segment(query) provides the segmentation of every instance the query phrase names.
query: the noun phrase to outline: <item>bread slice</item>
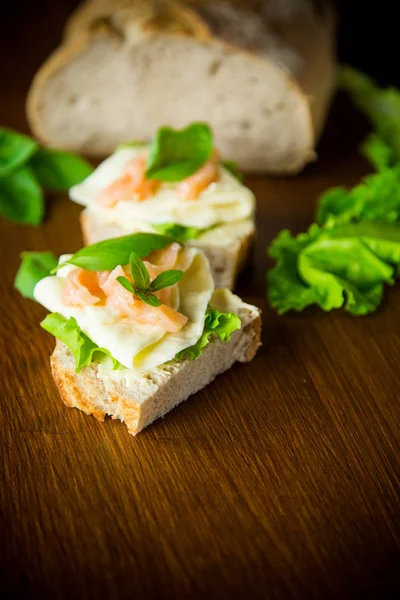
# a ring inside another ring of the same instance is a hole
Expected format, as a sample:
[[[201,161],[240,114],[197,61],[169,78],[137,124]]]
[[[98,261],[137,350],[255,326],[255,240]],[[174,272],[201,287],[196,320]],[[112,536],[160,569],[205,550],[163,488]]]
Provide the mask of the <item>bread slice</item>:
[[[179,129],[193,121],[209,121],[215,134],[216,145],[224,156],[237,162],[242,169],[255,172],[294,173],[315,157],[314,147],[325,121],[334,86],[334,17],[328,0],[237,0],[195,0],[185,3],[176,1],[150,2],[146,0],[89,0],[72,16],[62,44],[45,63],[34,78],[27,105],[28,117],[33,131],[42,141],[89,155],[102,156],[111,154],[119,143],[131,138],[151,140],[159,127],[166,124]]]
[[[107,416],[125,422],[131,435],[135,435],[183,401],[207,385],[219,374],[229,369],[235,361],[244,362],[252,360],[260,344],[261,318],[259,309],[243,302],[238,297],[219,289],[214,292],[211,303],[214,307],[226,312],[236,311],[242,322],[241,329],[233,333],[229,342],[223,342],[218,338],[211,341],[204,349],[202,355],[194,360],[173,361],[149,373],[137,375],[127,371],[128,375],[124,378],[118,376],[118,372],[102,369],[100,365],[95,363],[82,369],[78,375],[75,371],[75,362],[71,352],[62,342],[58,341],[51,358],[52,373],[63,401],[68,406],[77,408],[101,421]]]
[[[254,241],[255,229],[253,218],[222,225],[209,231],[198,239],[186,242],[186,246],[201,248],[204,252],[209,262],[214,282],[216,287],[225,287],[229,289],[234,289],[238,274],[246,264]],[[126,235],[128,232],[115,223],[105,223],[98,215],[95,210],[85,209],[80,216],[80,220],[84,243],[86,245],[90,245],[105,239]]]

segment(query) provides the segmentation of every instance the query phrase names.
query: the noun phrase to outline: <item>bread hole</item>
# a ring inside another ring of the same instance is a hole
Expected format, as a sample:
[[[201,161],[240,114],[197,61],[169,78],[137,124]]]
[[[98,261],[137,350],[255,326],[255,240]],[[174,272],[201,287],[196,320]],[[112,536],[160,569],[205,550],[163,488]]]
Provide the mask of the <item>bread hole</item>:
[[[75,105],[78,99],[76,95],[70,95],[67,101],[68,105],[72,106]]]
[[[213,76],[217,73],[220,68],[221,64],[221,60],[219,59],[214,59],[209,65],[208,70],[208,74],[209,76]]]
[[[243,130],[241,131],[246,131],[251,128],[251,123],[247,120],[242,120],[240,123],[240,128]]]
[[[272,109],[268,107],[264,107],[262,110],[262,112],[264,116],[268,116],[271,115]]]
[[[284,101],[280,101],[276,103],[275,107],[277,111],[282,111],[285,107],[286,105]]]

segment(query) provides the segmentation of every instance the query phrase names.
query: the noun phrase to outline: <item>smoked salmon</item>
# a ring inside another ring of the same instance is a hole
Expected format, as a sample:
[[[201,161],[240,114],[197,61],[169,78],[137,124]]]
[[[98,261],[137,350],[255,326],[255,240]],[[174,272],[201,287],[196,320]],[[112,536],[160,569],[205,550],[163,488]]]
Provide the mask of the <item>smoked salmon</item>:
[[[118,202],[136,200],[142,201],[153,195],[157,190],[161,181],[150,179],[146,179],[145,175],[146,163],[146,157],[140,156],[126,163],[124,173],[122,176],[105,187],[99,195],[98,202],[102,207],[109,208],[115,206]]]
[[[117,281],[117,277],[124,277],[133,282],[128,267],[117,266],[113,271],[92,272],[81,268],[74,269],[68,274],[63,294],[63,302],[68,306],[88,306],[100,303],[107,306],[124,317],[141,324],[156,325],[162,328],[167,332],[177,332],[185,325],[188,320],[186,316],[180,313],[167,304],[171,301],[171,287],[167,287],[153,293],[161,300],[162,304],[156,308],[142,301],[126,289]],[[148,261],[144,261],[152,281],[160,273],[173,267],[176,263],[180,247],[178,243],[173,243],[169,247],[151,254]]]

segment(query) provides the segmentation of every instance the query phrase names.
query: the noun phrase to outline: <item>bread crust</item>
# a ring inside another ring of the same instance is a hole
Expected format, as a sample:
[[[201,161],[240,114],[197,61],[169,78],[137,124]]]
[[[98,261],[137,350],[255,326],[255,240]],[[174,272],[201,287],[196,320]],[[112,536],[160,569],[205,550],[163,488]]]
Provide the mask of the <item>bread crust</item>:
[[[204,348],[202,355],[194,361],[184,360],[164,372],[143,375],[138,385],[148,384],[149,391],[139,394],[138,390],[128,388],[122,383],[107,384],[96,363],[84,368],[78,375],[75,371],[75,363],[72,354],[64,344],[57,340],[55,349],[50,360],[53,377],[65,406],[81,409],[87,415],[91,414],[102,423],[107,415],[126,423],[130,434],[135,435],[159,417],[163,416],[178,404],[208,384],[219,374],[230,368],[235,361],[247,362],[253,359],[260,345],[261,327],[261,313],[257,308],[243,304],[238,313],[242,321],[242,328],[233,334],[231,340],[225,344],[217,338]]]
[[[282,167],[278,172],[297,173],[308,161],[315,159],[314,142],[321,132],[328,111],[334,83],[334,56],[333,43],[334,19],[328,3],[322,2],[325,7],[318,26],[305,16],[300,23],[295,19],[278,20],[273,25],[279,39],[292,46],[301,57],[305,67],[295,74],[284,51],[279,57],[280,68],[265,52],[265,48],[249,48],[250,41],[243,38],[243,43],[238,44],[231,36],[221,31],[214,35],[212,28],[213,3],[198,0],[190,2],[188,6],[174,0],[150,3],[144,0],[112,0],[108,2],[90,0],[78,8],[66,25],[64,42],[49,58],[35,76],[27,99],[27,115],[34,133],[47,144],[53,143],[46,131],[43,117],[42,92],[48,79],[69,64],[87,48],[95,38],[119,35],[124,37],[131,24],[135,24],[134,36],[140,39],[149,36],[168,38],[179,36],[186,36],[201,43],[210,42],[227,51],[251,56],[252,60],[267,63],[277,76],[283,78],[300,105],[304,105],[305,125],[304,147],[302,160]],[[252,10],[248,14],[258,15],[263,2],[233,2],[234,10]],[[297,33],[303,22],[308,25],[301,37]],[[69,143],[69,149],[81,151],[80,146],[72,147]],[[321,57],[314,61],[316,55]]]

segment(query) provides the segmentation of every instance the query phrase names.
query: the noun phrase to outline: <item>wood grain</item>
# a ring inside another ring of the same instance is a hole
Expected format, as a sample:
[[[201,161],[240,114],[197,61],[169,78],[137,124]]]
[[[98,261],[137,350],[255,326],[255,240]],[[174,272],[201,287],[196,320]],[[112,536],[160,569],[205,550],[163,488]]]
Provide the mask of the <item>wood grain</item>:
[[[299,315],[277,317],[263,302],[266,245],[283,226],[302,231],[310,222],[318,193],[330,185],[355,183],[368,168],[355,151],[365,125],[343,99],[337,99],[319,153],[321,158],[296,179],[249,179],[258,199],[258,235],[254,266],[241,277],[239,292],[263,309],[263,346],[253,363],[236,367],[134,439],[119,422],[101,423],[61,404],[48,367],[53,341],[38,325],[46,311],[19,296],[11,287],[22,249],[51,249],[57,253],[78,249],[81,242],[77,218],[80,209],[64,197],[50,198],[47,218],[42,228],[19,227],[2,221],[0,227],[1,368],[0,447],[2,466],[0,470],[0,567],[7,598],[250,598],[289,599],[396,598],[400,592],[400,402],[399,364],[400,348],[400,286],[390,289],[380,312],[368,318],[353,318],[339,311],[327,314],[311,309]],[[25,132],[24,99],[32,74],[60,37],[62,24],[75,2],[42,2],[38,20],[36,3],[21,13],[12,5],[0,22],[1,87],[0,122]]]

